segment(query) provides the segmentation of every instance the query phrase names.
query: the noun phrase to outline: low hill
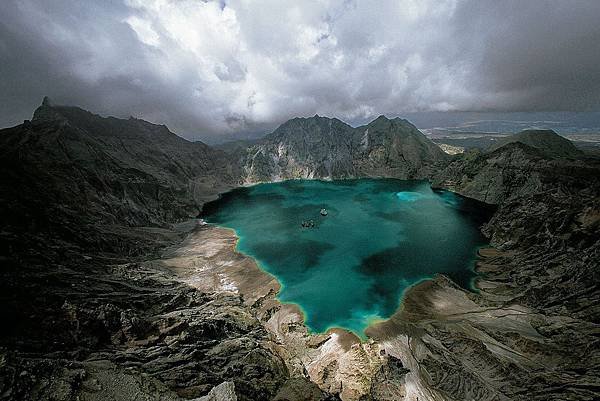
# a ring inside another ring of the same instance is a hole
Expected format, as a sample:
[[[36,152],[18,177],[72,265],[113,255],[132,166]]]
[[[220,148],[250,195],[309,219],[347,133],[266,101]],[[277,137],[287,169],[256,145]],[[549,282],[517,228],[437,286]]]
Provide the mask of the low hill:
[[[538,149],[547,156],[552,157],[566,157],[573,158],[578,157],[581,153],[572,142],[551,130],[525,130],[516,134],[501,138],[489,148],[491,152],[507,144],[518,142],[529,146]]]

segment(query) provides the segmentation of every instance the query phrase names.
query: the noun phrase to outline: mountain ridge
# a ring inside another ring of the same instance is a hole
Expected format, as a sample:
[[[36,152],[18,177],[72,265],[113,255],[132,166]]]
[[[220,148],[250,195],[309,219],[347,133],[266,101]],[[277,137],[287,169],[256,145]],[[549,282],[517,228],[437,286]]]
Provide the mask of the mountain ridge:
[[[451,157],[444,154],[406,120],[380,117],[359,128],[320,116],[291,120],[261,143],[241,144],[228,153],[179,138],[165,127],[138,120],[101,117],[80,109],[53,105],[47,99],[30,122],[0,131],[0,199],[2,205],[0,292],[0,320],[7,324],[0,336],[0,391],[11,399],[132,399],[199,400],[224,386],[240,400],[398,400],[410,394],[429,394],[436,399],[500,399],[505,400],[594,399],[598,381],[597,323],[599,298],[597,265],[600,253],[600,161],[556,156],[516,140],[489,152],[471,151]],[[232,232],[200,223],[182,224],[196,216],[203,203],[236,186],[288,178],[341,178],[352,177],[428,178],[434,188],[446,189],[497,206],[491,219],[481,228],[493,247],[479,251],[477,292],[467,291],[441,275],[406,292],[402,307],[391,320],[372,326],[369,343],[338,343],[338,332],[305,336],[301,316],[275,300],[276,289],[266,287],[259,298],[230,290],[231,268],[240,270],[238,281],[250,288],[273,279],[266,275],[254,282],[259,271],[246,270],[248,259],[234,252],[237,239]]]
[[[510,143],[518,142],[537,149],[546,155],[552,157],[566,157],[575,158],[582,155],[581,151],[577,149],[571,141],[559,135],[552,130],[527,129],[520,132],[500,139],[488,149],[494,151]]]
[[[318,116],[291,119],[281,125],[275,130],[247,149],[245,154],[237,153],[245,175],[243,179],[247,183],[295,178],[323,178],[327,179],[348,178],[363,176],[409,178],[425,178],[434,163],[445,160],[446,156],[441,149],[422,134],[415,126],[404,120],[398,118],[391,120],[384,116],[380,116],[368,124],[354,128],[336,118]]]
[[[7,216],[7,220],[16,226],[21,219],[35,211],[38,220],[52,227],[64,227],[63,220],[83,219],[91,224],[102,223],[108,231],[105,238],[84,234],[81,241],[110,242],[111,232],[116,231],[116,237],[122,236],[125,226],[149,226],[168,227],[173,221],[196,216],[206,200],[215,198],[219,192],[236,185],[238,174],[227,161],[224,153],[199,142],[190,142],[172,133],[164,126],[152,124],[142,120],[102,117],[76,107],[53,106],[46,99],[35,112],[32,121],[0,131],[0,141],[2,156],[0,167],[6,178],[1,186],[4,197],[10,199],[14,212]],[[34,204],[47,205],[40,207],[21,207]]]

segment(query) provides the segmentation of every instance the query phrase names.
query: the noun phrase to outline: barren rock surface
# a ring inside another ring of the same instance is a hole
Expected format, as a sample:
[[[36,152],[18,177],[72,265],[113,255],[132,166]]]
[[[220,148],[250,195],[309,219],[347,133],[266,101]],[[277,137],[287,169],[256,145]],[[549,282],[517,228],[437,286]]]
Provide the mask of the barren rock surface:
[[[436,145],[430,141],[408,121],[397,118],[390,120],[382,115],[367,125],[354,128],[337,119],[315,116],[311,118],[298,118],[288,121],[256,144],[241,151],[237,149],[233,156],[238,157],[243,169],[243,178],[246,183],[250,183],[298,178],[321,178],[392,177],[406,179],[426,178],[435,164],[446,159],[445,153]]]
[[[0,400],[335,400],[594,400],[600,391],[598,346],[600,235],[600,162],[571,152],[544,151],[544,143],[557,143],[549,132],[540,143],[527,134],[489,151],[477,151],[449,157],[405,120],[380,118],[363,127],[352,128],[340,121],[318,117],[292,120],[257,144],[226,154],[199,143],[186,142],[163,127],[133,119],[103,118],[77,108],[55,106],[45,101],[30,122],[1,131],[0,183],[2,206],[0,293],[2,329],[0,336]],[[394,317],[371,327],[366,343],[342,330],[310,335],[296,306],[277,302],[278,283],[251,259],[236,252],[234,232],[200,223],[195,219],[204,202],[241,183],[290,178],[342,178],[365,176],[430,179],[432,184],[497,206],[495,214],[482,229],[492,244],[479,252],[477,292],[461,289],[442,275],[411,288]]]

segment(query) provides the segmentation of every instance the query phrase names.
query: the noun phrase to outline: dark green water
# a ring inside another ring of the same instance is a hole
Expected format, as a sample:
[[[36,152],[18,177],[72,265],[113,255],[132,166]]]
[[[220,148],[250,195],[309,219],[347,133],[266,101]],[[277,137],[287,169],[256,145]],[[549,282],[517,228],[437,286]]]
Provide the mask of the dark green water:
[[[278,296],[281,301],[296,303],[303,309],[308,327],[315,332],[322,332],[332,327],[343,327],[364,337],[364,330],[372,320],[391,317],[399,305],[403,291],[412,285],[437,273],[444,273],[467,289],[474,274],[472,269],[477,248],[486,243],[478,228],[489,214],[481,205],[445,191],[433,192],[427,182],[384,179],[362,179],[327,182],[308,180],[287,181],[237,189],[206,205],[202,216],[207,222],[234,229],[239,237],[238,250],[255,258],[261,267],[276,277],[283,286]],[[302,228],[302,220],[314,220],[315,228]],[[327,209],[328,214],[325,218],[319,214],[321,208]]]

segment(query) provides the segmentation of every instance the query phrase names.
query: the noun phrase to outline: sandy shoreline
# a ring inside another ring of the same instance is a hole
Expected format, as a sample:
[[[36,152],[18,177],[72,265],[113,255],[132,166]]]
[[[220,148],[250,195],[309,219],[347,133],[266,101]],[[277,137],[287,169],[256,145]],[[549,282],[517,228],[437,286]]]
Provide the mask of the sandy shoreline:
[[[339,392],[343,401],[353,401],[370,392],[374,379],[391,358],[410,370],[400,387],[406,399],[428,399],[426,385],[418,367],[418,351],[412,350],[413,342],[423,335],[415,325],[424,320],[446,320],[448,316],[476,313],[481,308],[470,300],[468,292],[460,288],[443,276],[425,280],[409,288],[404,294],[398,310],[389,319],[372,324],[366,330],[367,340],[362,340],[352,332],[339,328],[333,328],[324,333],[310,333],[304,322],[304,313],[297,304],[281,303],[276,297],[281,286],[275,277],[262,269],[254,259],[239,252],[237,246],[239,239],[233,230],[200,222],[180,246],[166,253],[157,263],[174,271],[181,281],[204,292],[224,292],[240,295],[244,304],[268,331],[270,338],[266,340],[268,346],[277,352],[286,363],[292,375],[308,377],[324,390],[333,393]],[[487,258],[498,256],[498,250],[483,248],[479,252],[476,271],[485,271]],[[479,289],[485,291],[485,285]]]
[[[242,298],[244,304],[260,322],[270,335],[267,345],[279,354],[286,363],[292,375],[308,377],[324,390],[332,393],[339,392],[345,401],[356,400],[368,392],[369,380],[385,360],[378,346],[371,340],[363,342],[353,333],[337,327],[320,334],[311,334],[304,323],[304,314],[297,304],[279,302],[276,297],[280,285],[275,277],[260,268],[254,259],[237,251],[238,238],[233,230],[200,222],[179,248],[167,252],[162,259],[154,262],[175,272],[179,280],[204,292],[226,292],[238,295]]]
[[[255,299],[265,295],[262,289],[266,288],[270,291],[274,291],[276,296],[281,289],[281,285],[276,277],[261,267],[253,257],[245,254],[238,250],[239,238],[235,230],[207,223],[200,219],[200,226],[211,226],[218,229],[227,230],[234,239],[230,251],[241,256],[239,260],[243,261],[243,268],[233,268],[220,274],[227,274],[236,282],[240,293],[249,299]],[[315,333],[315,335],[327,334],[332,331],[345,332],[350,336],[355,337],[357,342],[366,341],[371,337],[367,333],[372,332],[372,328],[390,319],[401,311],[404,300],[413,289],[428,281],[435,280],[435,277],[423,279],[407,288],[400,297],[397,310],[387,319],[377,320],[369,325],[365,330],[366,339],[357,334],[340,327],[331,327],[324,333]],[[472,278],[469,290],[479,291],[494,286],[486,282],[480,273],[485,272],[478,267],[486,257],[494,255],[495,249],[488,245],[478,248],[474,261],[473,272],[477,275]],[[306,180],[303,178],[295,178],[270,181],[246,182],[239,186],[218,194],[213,201],[217,201],[225,194],[241,188],[247,188],[259,185],[275,183],[285,181]],[[300,305],[293,303],[282,302],[278,300],[292,314],[301,316],[302,325],[306,319],[306,314]],[[373,178],[363,177],[361,178],[342,178],[338,180],[368,180]],[[408,180],[408,181],[427,182],[431,185],[429,181],[424,179]],[[333,181],[330,179],[315,179],[310,180],[326,182]],[[460,197],[465,197],[458,193],[444,189]],[[394,180],[396,178],[383,178]],[[242,263],[236,266],[242,267]]]
[[[227,231],[234,240],[230,247],[230,251],[238,256],[242,263],[235,266],[229,266],[226,273],[236,284],[239,291],[247,301],[254,301],[267,295],[266,293],[274,292],[275,298],[281,287],[276,277],[261,267],[254,258],[238,250],[239,237],[234,229],[226,228],[208,223],[200,222],[201,226]],[[332,327],[323,333],[310,333],[316,336],[334,333],[345,333],[345,338],[352,339],[352,344],[367,341],[371,336],[367,333],[375,333],[374,329],[387,322],[395,316],[402,314],[404,301],[409,297],[414,298],[418,294],[430,288],[431,283],[437,279],[433,277],[424,279],[412,285],[403,293],[397,310],[388,318],[379,320],[371,324],[365,329],[366,339],[362,339],[354,333],[340,327]],[[478,247],[473,270],[477,275],[473,280],[473,286],[477,290],[484,290],[490,287],[484,276],[487,265],[485,259],[499,256],[503,253],[490,246]],[[298,304],[291,302],[283,302],[277,299],[283,308],[287,309],[287,313],[300,316],[303,324],[306,317],[305,313]],[[436,274],[436,277],[443,277],[443,280],[453,286],[459,287],[443,274]]]

